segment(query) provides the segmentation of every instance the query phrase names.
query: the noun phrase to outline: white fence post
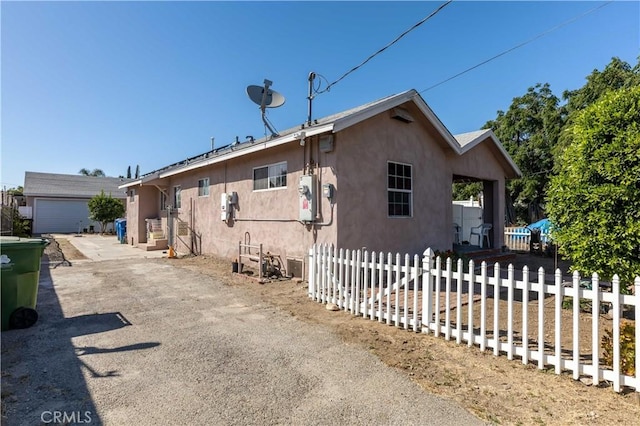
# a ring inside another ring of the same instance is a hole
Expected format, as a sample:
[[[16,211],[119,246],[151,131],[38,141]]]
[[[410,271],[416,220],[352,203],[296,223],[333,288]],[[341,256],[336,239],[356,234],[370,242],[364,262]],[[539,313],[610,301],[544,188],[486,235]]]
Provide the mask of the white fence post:
[[[508,267],[508,279],[507,283],[508,287],[507,306],[507,357],[509,360],[513,360],[514,348],[513,328],[514,294],[514,267],[511,263]]]
[[[376,257],[376,253],[372,251],[371,256],[371,271],[370,286],[371,290],[370,305],[370,319],[375,321],[376,313],[375,305],[376,299],[376,276],[377,268]]]
[[[414,255],[414,258],[412,274],[414,283],[413,288],[414,301],[413,302],[413,331],[418,333],[418,300],[420,284],[419,269],[418,265],[419,263],[419,259],[418,255]]]
[[[636,384],[635,386],[636,392],[640,392],[640,326],[638,322],[640,318],[640,277],[636,277],[634,285],[635,313],[635,356],[635,362]]]
[[[493,325],[494,345],[493,350],[494,356],[498,356],[500,349],[500,342],[499,315],[499,306],[501,287],[501,283],[500,268],[497,262],[494,265],[494,290],[493,294],[494,300],[494,320]]]
[[[468,298],[468,337],[468,346],[473,346],[474,342],[473,312],[474,295],[475,277],[475,268],[474,261],[470,260],[468,264],[469,266]]]
[[[544,322],[544,312],[545,308],[544,303],[545,293],[544,289],[545,285],[544,277],[545,278],[544,270],[541,266],[538,270],[538,340],[538,352],[539,356],[538,363],[538,369],[540,370],[544,369],[545,347]]]
[[[529,296],[529,268],[525,265],[522,270],[523,272],[523,279],[522,302],[522,340],[523,353],[522,362],[524,365],[528,364],[530,353],[529,347],[528,328],[528,318]]]
[[[369,256],[368,251],[365,250],[363,253],[362,264],[358,266],[359,270],[359,275],[362,275],[362,302],[358,302],[358,308],[362,307],[361,312],[359,311],[365,319],[368,315],[367,307],[369,276]]]
[[[462,300],[463,272],[463,264],[462,259],[458,259],[457,265],[456,278],[456,333],[457,331],[456,339],[456,343],[460,344],[462,340]],[[450,261],[451,259],[449,257],[447,267],[449,268]]]
[[[561,325],[562,301],[564,293],[563,289],[562,278],[560,270],[556,268],[555,275],[555,296],[556,294],[555,304],[555,373],[559,375],[562,369],[561,360]]]
[[[381,251],[379,254],[379,260],[378,265],[379,269],[378,273],[379,287],[378,310],[378,321],[381,322],[383,321],[383,292],[384,286],[383,288],[384,274],[384,253]]]
[[[599,357],[600,347],[599,324],[600,300],[600,295],[598,274],[593,272],[591,283],[593,292],[592,305],[592,359],[593,373],[592,377],[594,386],[598,385],[600,377]]]
[[[487,344],[486,329],[486,319],[487,291],[487,264],[484,260],[481,264],[481,318],[480,331],[481,337],[480,350],[484,352],[486,349]]]
[[[619,276],[615,274],[612,280],[613,306],[612,305],[613,315],[613,370],[614,374],[613,381],[613,388],[615,392],[620,392],[621,385],[620,350],[620,281]]]
[[[579,351],[580,335],[579,331],[580,299],[580,276],[578,271],[574,271],[573,276],[573,328],[573,360],[572,364],[573,372],[573,379],[578,380],[580,375],[579,372],[579,358],[580,360]],[[596,315],[598,311],[593,311],[596,307],[592,306],[592,313]],[[599,289],[595,289],[596,293]]]
[[[316,300],[315,287],[315,262],[316,260],[315,255],[316,247],[314,244],[309,251],[309,270],[308,275],[309,283],[308,292],[310,297]]]
[[[400,322],[400,301],[399,294],[401,279],[401,260],[400,253],[396,253],[396,258],[395,271],[396,273],[394,285],[395,285],[395,326],[399,328]]]
[[[404,278],[405,282],[404,289],[403,306],[404,304],[403,312],[404,330],[408,329],[409,325],[409,319],[408,314],[409,308],[408,297],[410,278],[410,259],[408,254],[405,254],[404,263]]]
[[[387,287],[386,296],[386,308],[387,306],[386,323],[387,325],[391,325],[391,318],[392,314],[391,303],[391,293],[393,286],[393,262],[392,253],[388,251],[387,258],[387,282],[386,289]]]
[[[431,271],[433,264],[433,259],[434,254],[432,248],[428,248],[423,252],[422,265],[422,297],[422,333],[428,333],[431,325],[432,317],[432,284]]]

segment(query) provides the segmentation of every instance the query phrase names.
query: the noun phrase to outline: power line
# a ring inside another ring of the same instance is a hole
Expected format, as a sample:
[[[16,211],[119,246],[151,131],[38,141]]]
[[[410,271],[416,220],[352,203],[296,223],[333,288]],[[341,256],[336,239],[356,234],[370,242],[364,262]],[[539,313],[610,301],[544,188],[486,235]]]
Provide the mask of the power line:
[[[354,67],[339,78],[333,82],[329,84],[323,91],[318,91],[315,93],[320,94],[329,91],[331,87],[339,82],[353,72],[357,70],[383,51],[390,47],[411,31],[418,27],[441,11],[445,7],[454,0],[448,0],[437,8],[436,10],[426,17],[401,34],[392,41],[382,48],[370,56],[360,64]]]
[[[434,88],[439,86],[464,74],[483,65],[532,42],[581,18],[606,6],[613,2],[615,0],[609,0],[609,1],[601,5],[591,9],[581,14],[543,32],[528,40],[517,45],[494,56],[482,62],[454,75],[454,76],[448,78],[419,92],[419,93],[423,93]]]

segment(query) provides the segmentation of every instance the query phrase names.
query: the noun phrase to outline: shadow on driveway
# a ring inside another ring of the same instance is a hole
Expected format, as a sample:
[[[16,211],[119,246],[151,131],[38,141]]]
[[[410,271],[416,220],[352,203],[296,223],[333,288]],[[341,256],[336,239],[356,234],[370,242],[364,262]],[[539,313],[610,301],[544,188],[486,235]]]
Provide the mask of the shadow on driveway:
[[[53,423],[77,424],[86,423],[99,426],[103,423],[88,388],[82,369],[86,370],[91,378],[118,377],[118,371],[95,371],[80,358],[87,355],[153,348],[161,343],[154,342],[134,344],[115,348],[75,347],[72,341],[73,337],[111,331],[133,325],[119,312],[101,313],[65,318],[50,272],[45,254],[41,268],[37,306],[39,320],[29,329],[2,331],[1,347],[2,363],[2,424],[11,426]]]

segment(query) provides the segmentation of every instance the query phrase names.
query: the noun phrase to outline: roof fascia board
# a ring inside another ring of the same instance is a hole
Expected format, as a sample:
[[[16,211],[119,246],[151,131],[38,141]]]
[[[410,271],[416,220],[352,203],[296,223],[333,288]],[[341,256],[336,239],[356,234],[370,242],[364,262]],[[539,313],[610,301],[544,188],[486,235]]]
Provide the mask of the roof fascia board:
[[[143,178],[138,180],[130,182],[129,182],[125,184],[118,186],[119,189],[123,189],[126,188],[133,186],[142,185],[143,182],[148,179]]]
[[[96,195],[72,195],[61,193],[30,193],[24,197],[31,197],[40,199],[44,198],[72,200],[78,200],[91,199]],[[115,195],[111,194],[112,198],[122,199],[126,199],[126,195]]]
[[[255,143],[253,146],[243,148],[239,150],[226,153],[217,157],[211,158],[205,161],[195,163],[176,169],[167,171],[158,175],[160,179],[211,165],[269,148],[292,142],[300,139],[298,135],[299,132],[305,132],[305,137],[312,136],[334,130],[334,123],[329,124],[323,125],[317,127],[307,128],[282,137],[259,143]]]

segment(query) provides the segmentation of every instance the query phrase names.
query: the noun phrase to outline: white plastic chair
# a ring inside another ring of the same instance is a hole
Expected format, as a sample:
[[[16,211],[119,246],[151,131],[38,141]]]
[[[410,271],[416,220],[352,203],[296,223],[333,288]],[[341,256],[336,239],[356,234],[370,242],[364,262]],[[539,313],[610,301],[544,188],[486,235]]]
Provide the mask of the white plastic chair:
[[[480,248],[484,248],[484,241],[486,238],[487,247],[490,247],[489,231],[492,229],[492,224],[488,223],[484,223],[479,226],[471,228],[470,236],[469,238],[471,243],[472,238],[474,235],[478,236],[478,244]]]

